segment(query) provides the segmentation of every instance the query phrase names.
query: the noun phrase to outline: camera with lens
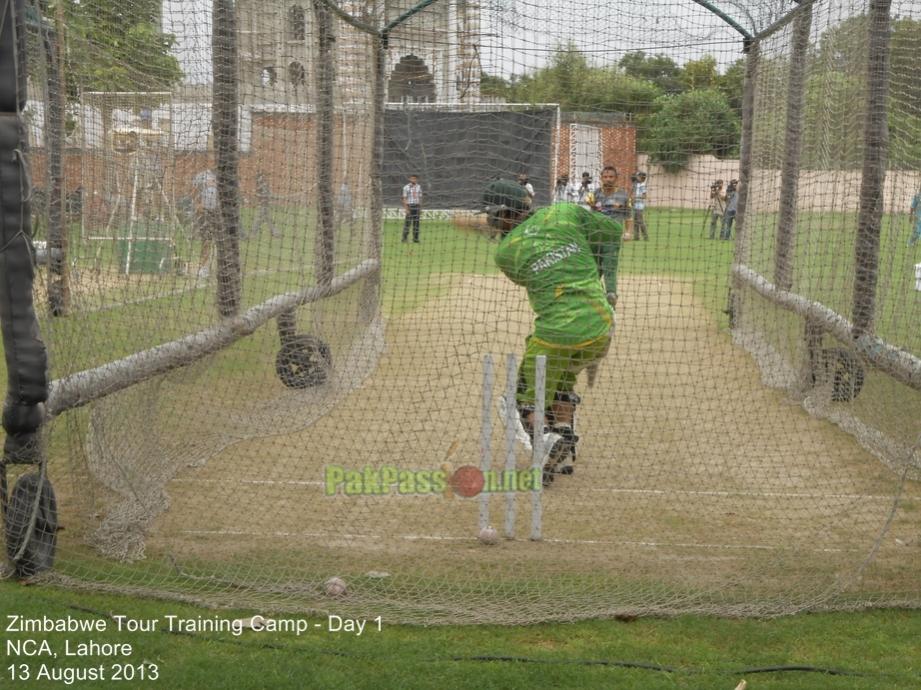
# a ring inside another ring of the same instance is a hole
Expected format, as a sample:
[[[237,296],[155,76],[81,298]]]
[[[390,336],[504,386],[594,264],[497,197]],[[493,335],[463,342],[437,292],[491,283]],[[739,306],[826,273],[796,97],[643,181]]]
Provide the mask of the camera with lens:
[[[736,180],[731,180],[728,185],[727,188],[727,194],[730,194],[736,191],[738,186],[738,181]]]
[[[634,173],[630,175],[631,182],[636,183],[640,180],[638,174]]]

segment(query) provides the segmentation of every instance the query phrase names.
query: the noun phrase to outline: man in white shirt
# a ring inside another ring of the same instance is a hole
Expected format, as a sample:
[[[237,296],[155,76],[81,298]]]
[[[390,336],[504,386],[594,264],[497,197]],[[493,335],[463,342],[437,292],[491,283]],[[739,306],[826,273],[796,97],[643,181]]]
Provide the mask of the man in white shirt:
[[[635,176],[633,184],[633,197],[634,229],[636,240],[640,239],[648,241],[648,232],[645,220],[645,212],[647,189],[647,174],[640,170]]]
[[[590,172],[583,172],[581,178],[581,182],[575,191],[576,201],[579,205],[586,209],[591,210],[590,198],[593,192],[594,188],[592,184],[592,178]]]
[[[422,193],[422,189],[418,182],[418,176],[413,174],[408,177],[408,184],[404,185],[402,192],[402,202],[405,213],[405,217],[402,235],[402,242],[407,242],[410,225],[412,225],[413,233],[413,243],[419,243],[420,219]]]
[[[527,191],[533,207],[534,195],[535,194],[533,186],[529,181],[529,177],[526,173],[522,173],[517,176],[518,183]]]
[[[201,242],[201,249],[198,273],[199,278],[208,278],[210,271],[211,247],[221,226],[221,220],[216,176],[211,169],[206,169],[195,175],[192,180],[193,196],[195,207],[195,226]]]
[[[578,188],[570,182],[568,174],[564,173],[558,179],[554,194],[554,203],[575,202],[578,200]]]

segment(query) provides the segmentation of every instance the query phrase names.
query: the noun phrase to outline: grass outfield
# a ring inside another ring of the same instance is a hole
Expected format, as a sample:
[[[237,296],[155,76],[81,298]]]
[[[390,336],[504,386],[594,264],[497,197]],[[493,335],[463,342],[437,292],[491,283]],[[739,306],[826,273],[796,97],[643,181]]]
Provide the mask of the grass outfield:
[[[43,324],[51,343],[68,343],[66,355],[52,362],[54,377],[113,359],[204,327],[214,322],[214,283],[196,284],[172,276],[154,277],[140,275],[115,286],[89,286],[89,310]],[[495,243],[472,231],[460,231],[448,221],[424,220],[421,245],[400,243],[402,221],[390,220],[384,224],[382,308],[387,317],[418,309],[425,301],[442,296],[446,283],[438,278],[447,274],[495,274]],[[620,275],[669,276],[692,281],[696,295],[717,318],[721,327],[726,327],[725,309],[734,242],[705,240],[704,213],[695,209],[651,209],[647,214],[651,240],[623,245]],[[855,215],[803,213],[799,222],[805,230],[796,245],[796,281],[805,293],[847,317],[850,313]],[[241,242],[241,256],[245,273],[243,303],[246,307],[312,282],[313,242],[308,214],[276,213],[284,239],[276,240],[265,231],[258,237]],[[921,336],[915,317],[921,309],[921,293],[913,291],[913,265],[921,261],[921,245],[908,249],[901,216],[885,216],[880,257],[877,333],[894,344],[921,355]],[[773,216],[765,213],[752,222],[756,231],[748,261],[770,280],[773,245],[762,229],[772,227]],[[337,271],[348,269],[362,256],[360,232],[345,232],[337,242]],[[105,266],[115,261],[111,242],[103,243]],[[183,249],[193,265],[198,255],[197,241]],[[94,304],[111,305],[134,300],[134,304],[97,311]],[[105,330],[107,337],[101,342],[86,335]],[[620,307],[630,308],[628,299]]]
[[[168,617],[209,621],[252,616],[253,611],[216,611],[179,604],[0,582],[0,607],[4,615],[4,658],[0,675],[2,687],[65,688],[65,681],[34,680],[43,663],[60,675],[66,669],[104,668],[107,681],[74,682],[70,688],[121,687],[220,688],[506,688],[691,688],[732,690],[744,679],[749,690],[788,689],[871,690],[921,687],[921,612],[899,610],[801,615],[769,620],[736,620],[689,616],[667,619],[646,619],[505,627],[492,626],[417,628],[368,621],[363,633],[328,632],[328,619],[282,616],[278,618],[306,621],[308,632],[252,632],[168,631]],[[9,615],[57,620],[104,621],[106,632],[31,634],[8,632]],[[121,657],[64,657],[66,640],[71,650],[91,639],[98,643],[131,643],[131,654]],[[47,640],[53,656],[27,656],[9,645],[29,638]],[[135,621],[157,620],[156,632],[117,632],[116,616]],[[116,663],[133,665],[134,681],[111,680]],[[25,664],[34,679],[14,682],[13,671],[21,675]],[[149,680],[139,680],[140,666]]]

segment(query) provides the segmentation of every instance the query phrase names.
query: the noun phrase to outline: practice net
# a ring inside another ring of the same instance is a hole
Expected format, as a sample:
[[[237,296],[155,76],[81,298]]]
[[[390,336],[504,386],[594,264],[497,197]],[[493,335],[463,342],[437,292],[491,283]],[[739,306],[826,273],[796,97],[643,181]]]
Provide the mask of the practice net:
[[[410,624],[511,623],[649,614],[777,615],[803,610],[920,604],[921,339],[921,92],[911,64],[921,49],[921,7],[908,0],[714,2],[718,15],[696,3],[658,0],[635,4],[464,1],[294,3],[217,0],[209,4],[130,0],[118,14],[106,2],[23,3],[29,72],[27,123],[37,270],[34,294],[54,378],[45,445],[61,523],[55,565],[36,580],[266,611],[375,616]],[[535,319],[525,293],[496,268],[497,235],[482,215],[482,190],[490,180],[529,178],[535,207],[598,200],[605,166],[614,166],[615,216],[621,224],[616,337],[592,384],[578,376],[576,469],[542,487],[540,467],[499,413]],[[412,203],[411,174],[423,188],[419,210]]]

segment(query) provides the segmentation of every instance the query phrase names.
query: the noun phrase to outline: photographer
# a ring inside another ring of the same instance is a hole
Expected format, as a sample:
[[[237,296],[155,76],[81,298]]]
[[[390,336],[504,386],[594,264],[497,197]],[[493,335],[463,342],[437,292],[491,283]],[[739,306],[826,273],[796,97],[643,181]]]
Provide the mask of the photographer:
[[[570,183],[568,174],[564,173],[557,180],[554,192],[554,203],[572,202],[576,201],[577,191]]]
[[[710,226],[708,239],[712,240],[716,239],[716,231],[718,226],[721,226],[726,207],[726,195],[723,188],[724,183],[722,179],[718,179],[710,186],[708,207],[707,207],[710,217]]]
[[[736,215],[738,202],[738,180],[732,179],[729,183],[726,190],[726,205],[720,235],[720,240],[731,240],[731,235],[733,222]]]

